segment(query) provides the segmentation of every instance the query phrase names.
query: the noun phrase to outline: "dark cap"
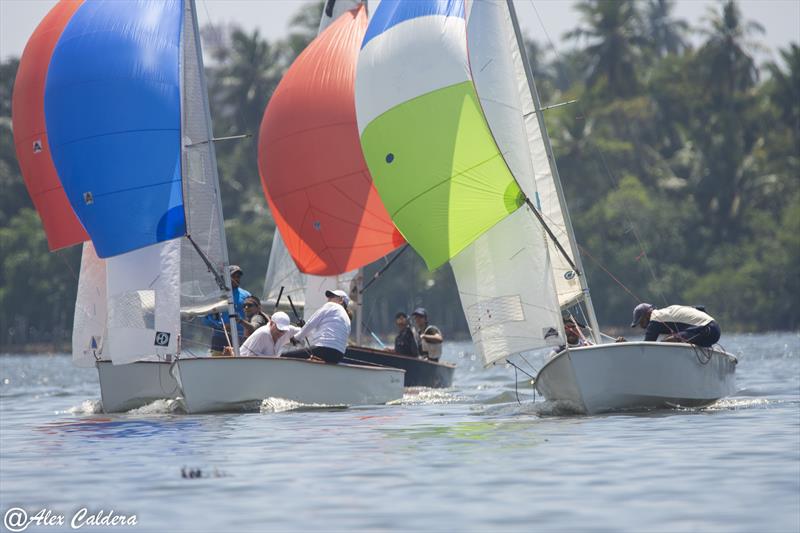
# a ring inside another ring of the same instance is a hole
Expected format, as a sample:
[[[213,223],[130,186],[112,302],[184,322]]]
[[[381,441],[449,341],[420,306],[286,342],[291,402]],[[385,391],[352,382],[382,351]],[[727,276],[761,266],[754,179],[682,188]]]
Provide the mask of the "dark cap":
[[[229,268],[229,275],[232,276],[237,273],[238,273],[243,276],[243,272],[241,268],[237,265],[230,265]]]
[[[425,308],[419,307],[412,312],[412,316],[416,315],[421,316],[427,318],[427,313]]]
[[[642,317],[647,313],[653,309],[652,305],[648,303],[640,303],[634,308],[633,315],[633,320],[630,327],[636,327],[639,323]]]

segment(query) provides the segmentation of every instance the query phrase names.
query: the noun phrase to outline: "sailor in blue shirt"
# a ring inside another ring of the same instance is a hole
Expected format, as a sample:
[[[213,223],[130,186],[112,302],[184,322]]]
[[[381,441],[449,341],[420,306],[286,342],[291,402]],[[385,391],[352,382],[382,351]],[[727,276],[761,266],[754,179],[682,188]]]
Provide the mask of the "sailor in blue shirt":
[[[664,341],[673,342],[685,342],[705,347],[710,347],[720,339],[721,329],[712,316],[697,308],[688,306],[674,305],[661,309],[655,309],[651,304],[641,303],[634,308],[632,327],[640,326],[646,328],[644,341],[656,341],[660,335],[669,335]]]
[[[221,318],[219,313],[207,315],[204,320],[205,324],[213,329],[211,344],[212,357],[222,355],[224,347],[229,344],[223,327],[229,324],[229,316],[227,311],[221,313]],[[233,295],[234,305],[238,320],[246,316],[244,310],[244,300],[252,294],[246,290],[239,287],[243,272],[238,265],[230,265],[229,269]],[[237,331],[240,339],[243,339],[244,330],[242,325],[237,321]]]

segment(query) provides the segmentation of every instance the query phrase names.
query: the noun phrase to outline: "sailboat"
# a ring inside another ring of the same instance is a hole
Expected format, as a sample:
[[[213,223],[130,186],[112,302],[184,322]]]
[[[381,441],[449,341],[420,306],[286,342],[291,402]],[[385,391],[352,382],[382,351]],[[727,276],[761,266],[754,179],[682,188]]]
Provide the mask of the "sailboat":
[[[97,367],[104,409],[109,413],[137,407],[156,399],[174,396],[178,389],[176,380],[169,373],[169,365],[137,364],[115,367],[104,357],[108,329],[107,280],[108,264],[96,254],[94,246],[68,200],[52,157],[51,142],[45,115],[45,99],[46,81],[52,56],[66,26],[83,6],[83,2],[61,1],[53,7],[33,32],[22,55],[13,93],[13,116],[15,145],[20,166],[27,188],[42,221],[51,251],[82,243],[82,256],[75,307],[72,340],[73,363],[80,367]],[[116,265],[122,264],[127,260],[118,260]]]
[[[609,410],[709,404],[735,391],[735,358],[726,352],[670,343],[600,343],[601,338],[536,93],[512,1],[473,0],[400,2],[383,0],[373,16],[362,45],[356,81],[356,108],[363,150],[376,187],[397,228],[432,269],[450,261],[475,348],[486,365],[508,360],[512,355],[565,344],[562,311],[578,307],[587,315],[596,345],[583,348],[567,348],[550,361],[535,377],[535,386],[549,400],[566,402],[576,411],[590,414]]]
[[[405,386],[447,387],[451,385],[454,365],[361,346],[360,270],[366,265],[385,256],[405,243],[386,212],[374,188],[362,154],[356,124],[353,91],[354,76],[359,46],[367,28],[366,4],[350,0],[326,2],[320,25],[321,34],[296,60],[284,76],[265,110],[259,140],[259,167],[265,194],[277,225],[276,237],[272,248],[265,292],[269,296],[280,294],[278,279],[290,284],[291,291],[298,282],[305,285],[305,310],[307,314],[323,303],[324,288],[349,286],[356,307],[356,345],[348,346],[347,357],[352,360],[405,369]]]

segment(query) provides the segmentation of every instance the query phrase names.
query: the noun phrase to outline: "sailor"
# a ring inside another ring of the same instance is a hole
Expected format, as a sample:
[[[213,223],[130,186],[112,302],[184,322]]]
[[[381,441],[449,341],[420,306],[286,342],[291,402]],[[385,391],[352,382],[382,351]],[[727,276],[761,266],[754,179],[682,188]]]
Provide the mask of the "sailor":
[[[572,348],[591,345],[592,343],[583,335],[577,322],[571,317],[564,317],[564,327],[567,343],[567,344],[559,346],[550,353],[550,357],[553,357],[567,348],[567,347]]]
[[[438,327],[429,324],[426,309],[419,307],[412,312],[412,316],[415,321],[419,337],[419,351],[421,356],[433,361],[438,361],[442,352],[443,337],[441,332]]]
[[[720,327],[712,316],[695,307],[674,305],[661,309],[655,309],[650,303],[641,303],[634,308],[631,327],[639,326],[646,329],[644,341],[656,341],[660,335],[668,335],[664,340],[668,342],[683,342],[705,347],[710,347],[719,340],[721,333]]]
[[[398,331],[395,341],[394,351],[396,354],[417,357],[419,356],[419,348],[413,331],[409,324],[408,317],[405,312],[398,312],[395,317],[395,321]]]
[[[229,328],[229,316],[226,310],[220,318],[220,313],[211,314],[206,316],[204,320],[205,324],[213,328],[211,343],[211,356],[217,356],[223,355],[223,349],[228,343],[229,331],[226,335],[226,332]],[[229,268],[234,305],[237,316],[237,320],[245,315],[243,303],[246,298],[251,296],[250,292],[240,287],[240,284],[243,272],[238,265],[230,265]],[[240,338],[244,337],[244,327],[239,323],[237,323],[237,331]]]
[[[268,324],[269,318],[262,310],[259,298],[253,295],[251,295],[245,298],[243,305],[243,309],[246,316],[244,319],[238,319],[237,322],[243,327],[245,337],[248,337],[257,329]]]
[[[327,290],[325,294],[329,301],[325,304],[312,315],[302,328],[292,338],[293,344],[308,339],[310,346],[306,348],[289,352],[282,354],[282,357],[302,358],[306,359],[314,356],[332,364],[339,363],[344,357],[351,328],[351,321],[346,309],[350,301],[346,292],[342,290]]]
[[[283,312],[275,312],[269,320],[268,326],[256,329],[246,340],[241,347],[241,356],[254,356],[279,357],[282,349],[289,343],[291,338],[299,332],[301,328],[291,325],[289,316]],[[225,354],[233,356],[232,347],[225,347]]]

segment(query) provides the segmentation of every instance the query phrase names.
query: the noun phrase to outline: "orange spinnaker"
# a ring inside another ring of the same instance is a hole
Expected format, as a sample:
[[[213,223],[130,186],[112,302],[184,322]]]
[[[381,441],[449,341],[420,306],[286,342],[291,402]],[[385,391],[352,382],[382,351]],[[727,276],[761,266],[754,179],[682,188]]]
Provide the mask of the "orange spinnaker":
[[[17,156],[26,186],[42,221],[50,249],[55,250],[82,242],[89,238],[68,201],[51,158],[46,129],[44,103],[45,83],[52,52],[64,29],[76,10],[81,6],[84,0],[62,0],[54,6],[37,27],[27,43],[20,62],[14,86],[12,101],[12,120],[15,145]]]
[[[298,57],[285,74],[268,105],[260,127],[258,161],[264,192],[287,248],[301,271],[313,275],[334,275],[356,269],[384,256],[404,243],[380,199],[374,186],[362,153],[356,118],[354,95],[355,75],[360,46],[367,28],[367,16],[363,6],[342,15],[313,41]]]

